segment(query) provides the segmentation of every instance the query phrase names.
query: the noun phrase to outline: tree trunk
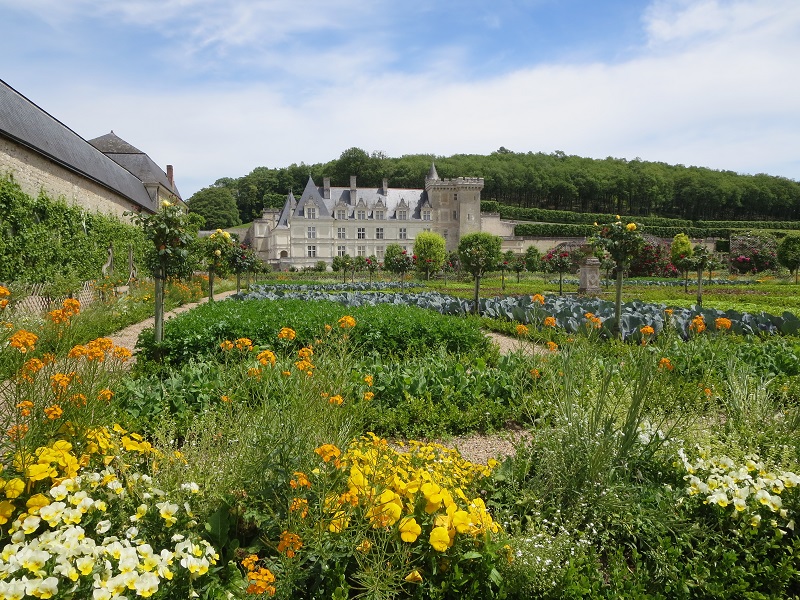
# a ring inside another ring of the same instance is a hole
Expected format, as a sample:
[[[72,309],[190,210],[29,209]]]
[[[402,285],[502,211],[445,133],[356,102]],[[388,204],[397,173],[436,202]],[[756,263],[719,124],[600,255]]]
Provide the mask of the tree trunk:
[[[479,315],[479,300],[480,280],[480,276],[476,274],[475,278],[474,301],[473,311],[475,315]]]
[[[503,270],[501,270],[501,290],[504,291],[505,291],[505,271]]]
[[[164,304],[164,269],[162,265],[158,265],[155,277],[155,293],[154,338],[156,343],[163,341]]]
[[[236,276],[236,293],[239,294],[241,293],[241,273],[237,271]]]
[[[209,302],[213,301],[214,291],[213,293],[214,279],[214,270],[210,268],[209,273]]]
[[[697,305],[702,307],[702,290],[703,274],[703,270],[699,268],[698,273],[697,299]]]
[[[618,266],[616,276],[616,287],[615,310],[615,325],[617,337],[621,338],[621,303],[623,279],[623,270],[622,266]]]
[[[559,296],[563,296],[563,272],[559,272]]]

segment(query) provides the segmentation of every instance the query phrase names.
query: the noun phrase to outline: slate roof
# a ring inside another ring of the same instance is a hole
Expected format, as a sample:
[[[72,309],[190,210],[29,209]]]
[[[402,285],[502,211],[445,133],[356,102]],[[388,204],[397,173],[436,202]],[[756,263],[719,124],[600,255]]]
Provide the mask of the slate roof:
[[[88,141],[93,146],[130,172],[147,185],[159,184],[181,198],[175,184],[170,182],[165,172],[146,154],[119,137],[112,130],[110,133]]]
[[[69,128],[5,83],[0,79],[0,135],[26,147],[69,170],[77,173],[109,189],[151,212],[157,211],[157,204],[150,196],[142,181],[133,173],[104,154]]]
[[[422,189],[411,189],[389,188],[388,192],[380,188],[357,188],[355,198],[351,194],[351,189],[347,187],[330,187],[330,198],[324,198],[324,188],[316,185],[310,177],[299,200],[290,194],[278,220],[277,227],[288,227],[290,217],[303,217],[306,203],[311,199],[318,210],[318,218],[327,218],[336,214],[336,210],[344,206],[347,211],[347,219],[353,219],[356,208],[363,201],[369,219],[380,201],[385,212],[384,219],[395,219],[397,210],[403,200],[408,207],[410,219],[420,219],[422,207],[428,204],[427,193]]]

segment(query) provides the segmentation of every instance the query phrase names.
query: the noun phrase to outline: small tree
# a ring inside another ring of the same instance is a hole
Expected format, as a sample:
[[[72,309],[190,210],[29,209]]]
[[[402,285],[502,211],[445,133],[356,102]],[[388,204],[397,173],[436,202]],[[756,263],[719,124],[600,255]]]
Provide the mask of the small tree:
[[[245,244],[239,244],[235,246],[230,254],[230,268],[236,275],[236,291],[238,295],[241,291],[241,274],[254,271],[259,261],[254,250]]]
[[[459,255],[463,268],[475,278],[474,301],[473,313],[478,315],[479,309],[480,282],[483,275],[488,271],[495,267],[500,260],[502,238],[488,233],[478,232],[469,234],[461,238],[458,248]]]
[[[336,272],[343,271],[343,283],[346,283],[346,279],[348,271],[352,268],[353,264],[353,259],[347,254],[344,255],[335,257],[332,262],[332,270]]]
[[[615,313],[615,325],[617,336],[621,335],[620,319],[621,315],[621,300],[624,271],[632,258],[644,245],[644,240],[639,230],[639,226],[634,222],[623,224],[620,219],[613,223],[601,225],[591,240],[591,244],[607,251],[616,264],[616,290]]]
[[[693,247],[692,258],[693,267],[697,272],[698,283],[697,288],[697,305],[702,307],[702,295],[703,273],[707,267],[712,258],[712,255],[706,246],[699,244]]]
[[[389,244],[386,248],[384,262],[384,268],[388,271],[400,276],[401,285],[401,289],[404,289],[405,274],[413,269],[414,265],[414,261],[411,255],[398,244]]]
[[[352,279],[354,282],[356,272],[361,272],[367,268],[367,259],[363,256],[356,256],[353,263],[353,275]]]
[[[147,239],[152,242],[147,254],[147,263],[155,281],[155,311],[154,338],[156,343],[160,343],[163,339],[164,305],[164,285],[167,277],[174,276],[180,277],[187,276],[191,270],[190,248],[198,232],[191,225],[192,221],[180,207],[163,200],[161,208],[156,214],[148,215],[127,213],[137,225],[141,226]]]
[[[542,256],[540,251],[534,246],[529,246],[525,252],[524,259],[525,269],[532,273],[540,271],[542,268]]]
[[[213,295],[214,281],[216,276],[223,276],[227,275],[230,269],[232,255],[235,248],[234,242],[229,233],[220,229],[218,229],[203,241],[203,255],[205,259],[208,271],[209,281],[209,301],[213,301]]]
[[[414,254],[417,258],[417,268],[420,272],[425,274],[426,280],[430,280],[430,274],[438,272],[443,267],[446,257],[446,241],[441,235],[431,232],[421,232],[416,237],[413,249]]]
[[[526,268],[526,263],[525,256],[521,254],[516,254],[518,255],[514,255],[511,265],[512,270],[516,273],[516,282],[520,284],[520,275]]]
[[[684,233],[678,233],[673,239],[670,250],[670,256],[672,264],[681,272],[684,278],[684,292],[688,292],[688,272],[693,266],[692,258],[693,251],[689,237]]]
[[[553,249],[541,258],[541,265],[546,272],[559,273],[559,296],[563,295],[563,274],[570,272],[574,269],[574,264],[571,256],[569,252],[565,250],[559,251]]]
[[[374,255],[370,255],[366,260],[366,268],[369,273],[369,282],[372,286],[374,274],[380,266],[377,257]]]
[[[795,277],[795,284],[798,284],[798,270],[800,270],[800,234],[795,233],[791,233],[785,236],[779,244],[777,250],[777,258],[780,264],[789,270]]]

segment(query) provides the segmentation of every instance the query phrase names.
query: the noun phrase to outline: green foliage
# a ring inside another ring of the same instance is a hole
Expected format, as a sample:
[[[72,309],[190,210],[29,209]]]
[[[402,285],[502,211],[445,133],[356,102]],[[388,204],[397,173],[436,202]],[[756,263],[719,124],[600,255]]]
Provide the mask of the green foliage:
[[[190,213],[198,214],[205,219],[203,229],[227,228],[235,226],[241,223],[235,198],[228,188],[216,186],[204,188],[195,193],[187,202]]]
[[[130,214],[134,223],[140,226],[145,238],[150,242],[147,249],[147,261],[150,273],[154,276],[162,278],[173,277],[185,278],[190,275],[195,264],[191,259],[191,251],[196,235],[196,230],[192,229],[189,219],[180,206],[164,201],[158,213],[148,215],[140,214]]]
[[[501,239],[497,236],[488,233],[478,232],[465,235],[460,239],[458,250],[462,268],[478,280],[487,272],[493,270],[500,260],[501,246]]]
[[[479,323],[451,317],[444,317],[433,312],[407,306],[383,305],[347,308],[333,302],[315,302],[292,300],[273,302],[247,300],[242,302],[229,301],[205,304],[190,312],[178,316],[166,322],[163,343],[155,344],[151,329],[142,333],[137,346],[140,350],[138,362],[158,360],[175,365],[186,363],[193,357],[212,356],[219,352],[220,341],[248,337],[257,345],[272,346],[281,327],[289,327],[297,331],[297,339],[288,345],[299,349],[302,344],[313,344],[326,324],[336,327],[337,320],[348,313],[357,320],[368,322],[369,326],[354,328],[350,334],[355,349],[360,352],[374,352],[385,356],[415,354],[426,348],[443,348],[450,352],[479,353],[488,349],[488,342],[479,329]]]
[[[135,263],[141,270],[146,246],[144,237],[138,229],[112,216],[91,213],[77,206],[71,206],[60,200],[52,200],[43,195],[35,199],[23,193],[17,184],[6,178],[0,177],[0,281],[11,282],[48,283],[50,295],[57,296],[76,291],[83,282],[100,278],[102,265],[106,262],[109,245],[113,245],[115,256],[115,271],[127,278],[128,248],[133,249]]]
[[[731,237],[730,255],[731,259],[731,266],[741,273],[757,273],[767,270],[774,270],[777,266],[777,238],[770,233],[749,231]]]
[[[429,279],[431,273],[436,273],[443,267],[446,255],[446,242],[442,236],[436,233],[430,232],[422,232],[416,235],[413,250],[416,260],[417,268],[421,273],[425,273],[427,279]]]
[[[797,276],[800,265],[800,234],[790,234],[783,238],[779,244],[777,250],[777,258],[779,263],[795,275],[795,283],[797,283]]]
[[[688,236],[684,233],[678,233],[673,239],[670,251],[671,262],[680,270],[685,273],[692,268],[691,260],[693,253],[691,242]]]

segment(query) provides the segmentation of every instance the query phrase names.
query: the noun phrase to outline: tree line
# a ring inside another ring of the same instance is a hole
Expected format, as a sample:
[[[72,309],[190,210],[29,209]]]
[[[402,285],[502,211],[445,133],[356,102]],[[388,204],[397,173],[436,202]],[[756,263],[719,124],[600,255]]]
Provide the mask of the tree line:
[[[486,180],[482,198],[518,207],[701,220],[800,220],[800,181],[765,174],[745,175],[730,171],[621,158],[592,159],[563,153],[515,152],[502,148],[488,155],[459,154],[447,157],[424,154],[406,155],[393,159],[380,152],[369,153],[359,148],[349,148],[339,158],[326,163],[292,165],[280,168],[257,167],[250,174],[237,178],[221,178],[205,189],[223,194],[231,206],[235,203],[241,223],[260,216],[264,207],[282,208],[287,192],[301,193],[310,175],[318,185],[326,175],[334,186],[348,186],[351,174],[357,177],[359,187],[379,187],[385,177],[394,188],[420,188],[433,161],[441,178],[480,176]]]

